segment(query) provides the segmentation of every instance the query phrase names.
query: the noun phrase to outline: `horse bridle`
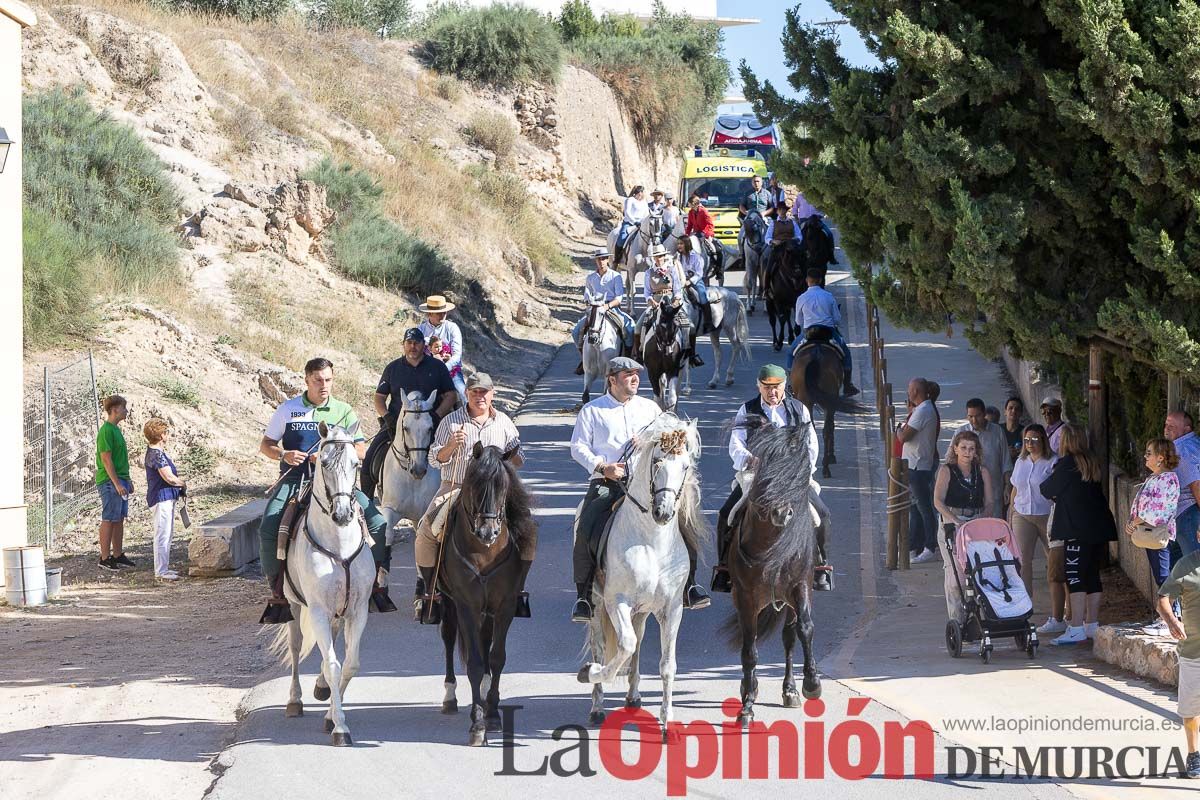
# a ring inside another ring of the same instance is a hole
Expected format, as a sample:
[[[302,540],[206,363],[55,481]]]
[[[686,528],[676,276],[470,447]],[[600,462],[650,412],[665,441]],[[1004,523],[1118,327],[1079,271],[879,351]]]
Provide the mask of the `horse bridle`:
[[[650,484],[651,490],[649,501],[652,505],[659,495],[668,492],[673,494],[677,502],[682,489],[676,489],[672,487],[661,487],[655,488],[655,477],[661,469],[664,458],[655,458],[651,464]],[[632,476],[627,474],[625,481],[625,495],[642,513],[649,513],[649,508],[640,502],[634,497],[629,485],[629,478]],[[693,468],[690,458],[685,470],[683,483],[686,483],[688,475]]]
[[[303,525],[306,538],[313,549],[331,560],[343,569],[345,580],[345,592],[343,606],[334,616],[342,617],[348,608],[350,592],[350,568],[353,562],[366,546],[366,536],[360,509],[355,502],[355,497],[353,491],[330,492],[327,483],[322,478],[322,484],[325,491],[328,507],[322,506],[320,496],[314,492],[313,501],[328,517],[333,518],[332,507],[337,497],[346,497],[352,505],[352,517],[359,522],[360,540],[352,554],[345,558],[321,545],[314,537],[307,522],[307,514]],[[320,449],[333,444],[344,445],[349,443],[343,440],[321,442]]]
[[[427,454],[431,450],[432,437],[428,446],[422,447],[409,447],[404,434],[403,420],[405,415],[412,414],[433,414],[432,409],[414,409],[402,408],[397,425],[397,436],[393,437],[390,449],[404,468],[408,469],[412,462],[411,454],[423,452]],[[398,438],[403,449],[403,454],[397,449],[396,444]]]

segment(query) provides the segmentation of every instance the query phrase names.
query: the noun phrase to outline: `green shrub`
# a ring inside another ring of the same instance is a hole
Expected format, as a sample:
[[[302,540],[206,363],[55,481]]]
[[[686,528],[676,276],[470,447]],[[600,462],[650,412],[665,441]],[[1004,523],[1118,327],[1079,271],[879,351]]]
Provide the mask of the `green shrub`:
[[[56,90],[26,97],[23,108],[25,123],[23,194],[26,208],[25,274],[27,338],[37,344],[61,335],[84,332],[90,320],[86,310],[96,292],[145,291],[179,278],[178,249],[170,228],[178,221],[179,196],[167,176],[166,168],[130,128],[91,108],[80,94]]]
[[[512,153],[516,144],[517,132],[507,117],[501,114],[489,112],[480,112],[474,115],[464,131],[470,143],[494,153],[498,160],[506,160]]]
[[[602,26],[593,13],[587,0],[568,0],[563,6],[557,22],[562,40],[568,43],[597,36],[601,34],[603,30]]]
[[[385,39],[399,37],[407,31],[411,17],[411,6],[409,0],[316,0],[309,9],[310,20],[320,29],[359,28]]]
[[[162,9],[218,16],[236,17],[243,20],[274,20],[293,7],[291,0],[152,0],[152,5]]]
[[[638,37],[642,31],[642,27],[637,18],[630,14],[616,14],[606,13],[600,21],[600,34],[608,36],[629,37]]]
[[[196,443],[187,448],[179,460],[179,467],[185,478],[192,479],[209,474],[215,469],[220,454],[202,443]]]
[[[557,75],[563,58],[557,27],[549,18],[533,10],[509,5],[495,5],[484,8],[451,7],[437,10],[425,25],[424,51],[430,66],[439,72],[477,83],[509,87],[532,80],[553,81]]]
[[[196,387],[173,376],[168,376],[157,381],[154,386],[162,398],[198,409],[201,397],[199,390]]]
[[[338,163],[326,155],[319,163],[302,174],[301,178],[313,181],[325,187],[327,192],[327,204],[339,217],[351,215],[359,211],[377,208],[383,193],[383,189],[379,182],[368,173],[347,163]]]
[[[446,75],[441,75],[436,78],[434,85],[435,92],[439,97],[452,103],[457,102],[463,96],[463,89],[461,84],[457,79],[452,76]]]

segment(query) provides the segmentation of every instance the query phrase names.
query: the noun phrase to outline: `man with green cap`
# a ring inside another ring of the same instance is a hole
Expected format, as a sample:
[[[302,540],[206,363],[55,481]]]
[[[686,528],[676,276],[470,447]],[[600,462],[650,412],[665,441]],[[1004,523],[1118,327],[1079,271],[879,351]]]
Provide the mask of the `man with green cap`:
[[[732,538],[729,523],[729,517],[753,481],[757,461],[748,448],[748,434],[745,422],[750,415],[765,417],[774,427],[807,426],[810,462],[813,475],[817,469],[819,450],[819,439],[807,408],[797,400],[785,395],[786,371],[778,365],[768,363],[759,370],[757,383],[758,395],[745,402],[735,416],[729,446],[729,453],[734,465],[736,480],[732,493],[719,512],[717,529],[718,537],[718,563],[713,572],[712,590],[728,592],[732,589],[726,564],[727,552]],[[821,519],[819,541],[824,542],[828,524],[829,511],[819,497],[819,486],[814,482],[809,498]],[[824,547],[822,544],[814,586],[817,590],[829,590],[831,586],[829,575],[830,569],[824,558]]]

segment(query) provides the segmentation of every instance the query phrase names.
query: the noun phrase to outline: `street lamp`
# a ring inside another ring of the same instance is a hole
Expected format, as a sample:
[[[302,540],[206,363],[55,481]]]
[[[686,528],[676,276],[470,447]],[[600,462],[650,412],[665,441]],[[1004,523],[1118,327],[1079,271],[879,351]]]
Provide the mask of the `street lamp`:
[[[3,173],[10,148],[14,143],[8,136],[6,130],[0,127],[0,173]]]

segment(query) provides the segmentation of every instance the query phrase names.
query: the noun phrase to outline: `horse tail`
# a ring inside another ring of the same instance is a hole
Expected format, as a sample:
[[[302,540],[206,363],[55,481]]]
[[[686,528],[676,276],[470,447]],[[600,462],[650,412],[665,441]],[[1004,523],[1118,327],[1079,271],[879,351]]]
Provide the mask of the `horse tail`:
[[[756,635],[756,641],[762,641],[779,630],[785,615],[782,611],[776,611],[773,605],[769,605],[759,611]],[[729,646],[733,649],[740,649],[743,644],[742,630],[739,616],[735,610],[722,624],[719,630]]]
[[[733,343],[734,353],[733,357],[736,361],[739,357],[743,362],[748,364],[753,363],[753,356],[749,343],[750,335],[746,308],[736,296],[733,298],[736,304],[736,312]]]
[[[617,633],[603,602],[593,602],[594,616],[592,621],[588,624],[580,654],[584,662],[607,663],[615,654],[617,650]],[[619,675],[628,675],[628,667],[620,671]],[[603,600],[594,594],[593,600]]]
[[[285,666],[290,666],[290,624],[276,626],[277,630],[273,639],[268,647],[268,652]],[[302,640],[298,661],[303,661],[312,651],[316,645],[316,638],[312,625],[312,619],[307,607],[300,607],[299,624]]]
[[[824,389],[821,384],[822,360],[824,348],[820,345],[810,348],[811,358],[805,365],[804,376],[805,390],[814,405],[818,405],[830,413],[859,414],[865,412],[865,407],[851,398],[846,398],[836,392],[830,392]]]

